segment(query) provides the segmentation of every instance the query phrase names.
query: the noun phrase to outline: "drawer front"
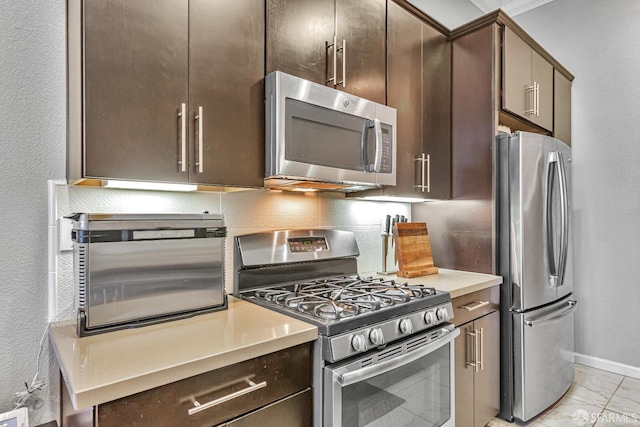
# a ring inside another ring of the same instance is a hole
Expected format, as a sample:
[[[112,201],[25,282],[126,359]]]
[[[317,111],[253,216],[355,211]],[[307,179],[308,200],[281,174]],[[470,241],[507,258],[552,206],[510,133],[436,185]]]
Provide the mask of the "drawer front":
[[[311,342],[206,373],[110,402],[98,406],[96,416],[99,427],[148,426],[174,425],[179,426],[208,426],[217,425],[310,387],[311,383]]]
[[[451,321],[457,326],[469,322],[499,309],[500,299],[500,286],[498,285],[492,287],[457,297],[452,299],[452,303],[454,312],[454,317]]]
[[[311,427],[312,421],[312,390],[309,388],[304,391],[291,396],[274,403],[251,413],[224,424],[227,427],[253,427],[257,426],[264,427]]]

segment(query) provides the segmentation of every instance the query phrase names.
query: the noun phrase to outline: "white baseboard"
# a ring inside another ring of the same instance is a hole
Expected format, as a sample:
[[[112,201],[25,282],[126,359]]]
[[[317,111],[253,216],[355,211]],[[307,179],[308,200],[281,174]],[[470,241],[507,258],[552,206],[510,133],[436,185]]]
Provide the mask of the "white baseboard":
[[[609,360],[583,354],[575,353],[575,363],[581,364],[587,366],[608,371],[614,373],[634,378],[640,379],[640,367],[637,367]]]

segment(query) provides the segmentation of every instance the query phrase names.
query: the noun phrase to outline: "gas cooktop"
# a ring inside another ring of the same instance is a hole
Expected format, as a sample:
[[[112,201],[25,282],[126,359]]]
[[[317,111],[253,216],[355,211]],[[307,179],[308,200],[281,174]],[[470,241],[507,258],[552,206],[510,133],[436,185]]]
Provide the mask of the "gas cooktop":
[[[270,286],[251,290],[242,293],[242,297],[249,299],[257,303],[313,323],[317,325],[321,334],[332,335],[363,325],[375,323],[396,316],[443,304],[450,301],[449,294],[421,285],[411,285],[382,278],[362,278],[357,275],[341,275]]]

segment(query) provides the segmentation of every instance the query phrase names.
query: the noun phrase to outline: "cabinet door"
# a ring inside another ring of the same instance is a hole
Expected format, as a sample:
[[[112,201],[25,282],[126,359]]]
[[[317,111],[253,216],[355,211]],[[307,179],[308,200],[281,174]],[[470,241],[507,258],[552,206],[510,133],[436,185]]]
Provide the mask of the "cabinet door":
[[[190,25],[189,32],[189,81],[190,103],[189,111],[191,160],[190,165],[190,182],[207,184],[262,187],[264,177],[264,0],[241,1],[227,0],[223,1],[191,0],[189,14]]]
[[[429,175],[429,191],[423,194],[424,198],[435,199],[450,199],[451,194],[451,58],[452,47],[446,36],[425,23],[423,27],[423,88],[422,111],[422,152],[430,156]]]
[[[474,423],[474,367],[468,365],[468,363],[473,361],[475,357],[473,350],[474,348],[473,337],[467,334],[473,333],[473,321],[464,325],[460,326],[460,334],[455,340],[455,416],[456,426],[463,427],[472,427]]]
[[[554,70],[554,121],[553,134],[555,138],[559,139],[569,145],[571,145],[571,81],[566,78],[556,70]]]
[[[532,85],[531,67],[532,69],[532,49],[519,37],[509,28],[505,26],[503,38],[503,78],[502,87],[503,93],[502,104],[502,108],[524,118],[530,118],[531,114],[527,113],[528,109],[532,109],[533,93],[527,89]]]
[[[327,49],[327,42],[332,43],[335,26],[335,7],[334,0],[267,0],[266,14],[266,74],[276,71],[280,71],[306,79],[321,84],[326,84],[329,68]]]
[[[421,153],[421,109],[422,63],[421,53],[422,45],[422,22],[417,18],[392,1],[388,0],[387,30],[388,58],[388,105],[397,109],[397,140],[396,187],[385,188],[385,194],[394,196],[413,197],[422,196],[414,191],[414,158]]]
[[[502,108],[530,121],[545,129],[549,130],[553,129],[553,66],[534,50],[508,27],[504,27],[503,84],[503,103]]]
[[[474,325],[475,330],[482,332],[478,342],[479,347],[478,351],[481,362],[481,369],[475,374],[474,383],[474,423],[475,427],[481,427],[486,425],[500,411],[500,356],[499,352],[500,338],[500,315],[499,310],[475,320]]]
[[[179,115],[181,104],[188,102],[188,3],[182,0],[85,0],[83,4],[84,16],[84,153],[83,175],[89,177],[183,182],[188,180],[188,172],[182,172],[179,162],[188,160],[181,158],[181,121]]]
[[[385,30],[386,0],[336,0],[336,33],[339,46],[343,45],[342,40],[346,40],[346,50],[338,53],[338,65],[337,78],[338,82],[345,80],[345,87],[339,86],[338,88],[353,94],[382,104],[386,103],[386,37]],[[345,66],[345,75],[343,75],[341,65],[344,60]]]
[[[539,54],[532,50],[532,83],[536,84],[538,93],[536,103],[537,103],[536,114],[530,116],[530,120],[542,127],[548,130],[553,130],[553,66],[548,62]]]

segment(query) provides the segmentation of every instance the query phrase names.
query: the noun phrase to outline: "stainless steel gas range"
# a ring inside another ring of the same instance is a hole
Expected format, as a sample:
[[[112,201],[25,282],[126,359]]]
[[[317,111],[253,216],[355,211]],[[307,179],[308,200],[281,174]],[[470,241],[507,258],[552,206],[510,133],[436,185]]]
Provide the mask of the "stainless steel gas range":
[[[312,323],[318,327],[319,337],[314,344],[313,382],[314,392],[314,427],[395,426],[454,426],[454,368],[453,341],[460,331],[447,321],[454,315],[449,294],[435,289],[381,278],[363,278],[357,275],[358,246],[353,232],[313,229],[279,231],[239,236],[235,238],[234,275],[234,294],[249,301]]]

